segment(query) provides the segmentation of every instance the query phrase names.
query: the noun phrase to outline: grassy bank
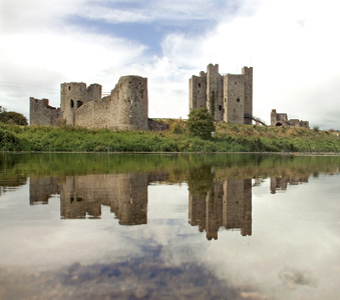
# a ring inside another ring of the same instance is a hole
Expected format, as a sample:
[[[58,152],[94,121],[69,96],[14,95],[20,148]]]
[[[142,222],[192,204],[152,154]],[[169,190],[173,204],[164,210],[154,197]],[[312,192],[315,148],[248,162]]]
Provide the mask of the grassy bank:
[[[51,151],[108,152],[309,152],[327,152],[340,153],[340,139],[336,134],[325,131],[321,131],[303,128],[278,128],[222,123],[217,123],[216,128],[216,136],[209,140],[190,137],[182,124],[171,125],[169,130],[160,132],[128,131],[112,131],[105,129],[95,130],[82,128],[37,126],[21,126],[0,124],[0,151]]]

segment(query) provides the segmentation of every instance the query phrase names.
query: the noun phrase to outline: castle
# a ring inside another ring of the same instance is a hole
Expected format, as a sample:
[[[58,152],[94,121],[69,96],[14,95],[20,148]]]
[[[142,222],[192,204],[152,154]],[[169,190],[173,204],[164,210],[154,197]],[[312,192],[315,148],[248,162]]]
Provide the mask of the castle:
[[[61,121],[71,126],[79,126],[89,128],[107,128],[113,130],[164,130],[169,126],[148,118],[148,93],[147,78],[129,75],[121,77],[109,96],[102,97],[102,86],[98,84],[92,84],[88,86],[84,83],[71,82],[61,84],[60,108],[50,107],[48,98],[40,100],[30,97],[30,125],[46,125],[55,126]],[[214,120],[232,123],[251,125],[253,120],[258,124],[268,125],[253,116],[253,67],[242,67],[242,74],[229,74],[223,75],[219,74],[219,65],[208,64],[207,72],[201,71],[199,76],[192,76],[189,80],[189,111],[202,107],[207,108]],[[309,127],[309,122],[295,119],[288,120],[287,114],[277,114],[275,108],[271,113],[271,126],[286,126]]]
[[[278,113],[277,114],[276,109],[272,109],[271,114],[271,126],[277,127],[281,126],[286,127],[302,127],[309,128],[309,122],[307,121],[303,121],[296,119],[288,119],[288,117],[286,113]]]
[[[206,73],[202,71],[200,72],[199,76],[193,76],[189,81],[189,105],[190,111],[202,107],[207,108],[213,117],[214,121],[221,121],[242,124],[252,124],[253,112],[253,68],[246,67],[242,68],[242,74],[229,74],[223,75],[219,74],[219,67],[217,63],[216,65],[208,64]]]
[[[60,108],[56,108],[49,106],[49,99],[44,99],[40,100],[30,97],[30,125],[48,125],[55,126],[59,119],[63,119],[67,125],[91,128],[107,128],[113,130],[117,129],[122,130],[147,130],[151,129],[160,124],[148,118],[148,98],[147,79],[139,76],[122,76],[110,95],[102,98],[102,86],[98,84],[92,84],[88,87],[83,83],[78,83],[74,82],[61,84]]]

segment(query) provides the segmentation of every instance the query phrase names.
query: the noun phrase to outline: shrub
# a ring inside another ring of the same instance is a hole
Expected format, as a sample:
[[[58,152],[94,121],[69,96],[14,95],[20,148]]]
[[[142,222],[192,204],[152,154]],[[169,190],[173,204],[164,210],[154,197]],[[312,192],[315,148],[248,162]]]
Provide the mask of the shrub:
[[[211,132],[215,132],[215,126],[213,122],[213,119],[211,115],[206,108],[200,108],[192,110],[189,114],[189,118],[186,123],[187,128],[190,134],[193,136],[199,137],[203,139],[210,139],[211,137]]]
[[[12,124],[21,125],[28,125],[28,123],[27,118],[23,115],[19,113],[10,111],[11,112],[3,111],[0,114],[0,122],[2,122],[6,124],[9,124],[14,125]]]
[[[319,132],[319,126],[314,126],[313,129],[315,132]]]
[[[170,126],[170,131],[173,133],[178,134],[182,134],[186,132],[185,122],[181,119],[178,119],[174,121]]]

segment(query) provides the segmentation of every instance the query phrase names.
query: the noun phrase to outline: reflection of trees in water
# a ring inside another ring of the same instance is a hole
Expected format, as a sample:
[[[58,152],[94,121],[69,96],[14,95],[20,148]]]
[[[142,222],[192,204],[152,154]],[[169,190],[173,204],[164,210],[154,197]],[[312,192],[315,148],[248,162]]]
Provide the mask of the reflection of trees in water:
[[[195,168],[189,169],[188,175],[187,177],[187,181],[190,194],[197,196],[204,196],[206,195],[208,191],[210,191],[215,177],[214,170],[210,165],[204,165],[199,168]]]

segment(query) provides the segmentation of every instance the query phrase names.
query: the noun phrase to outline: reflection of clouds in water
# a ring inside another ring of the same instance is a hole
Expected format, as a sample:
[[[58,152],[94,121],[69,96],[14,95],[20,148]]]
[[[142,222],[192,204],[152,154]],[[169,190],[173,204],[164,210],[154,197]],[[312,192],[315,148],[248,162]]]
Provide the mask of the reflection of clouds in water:
[[[203,266],[188,262],[184,262],[179,266],[169,265],[162,260],[162,246],[155,246],[142,256],[129,258],[120,262],[105,264],[82,265],[78,263],[56,270],[41,272],[0,269],[0,283],[6,278],[8,289],[5,291],[13,296],[19,295],[30,287],[35,286],[33,297],[38,295],[40,299],[99,299],[207,299],[262,299],[257,292],[248,287],[236,287],[228,281],[219,279],[210,271]],[[14,288],[14,282],[21,282],[20,287]],[[13,283],[13,289],[12,285],[7,283]]]
[[[311,287],[315,287],[317,286],[316,281],[312,276],[312,272],[308,271],[304,271],[291,268],[289,269],[285,269],[280,271],[279,274],[279,278],[282,282],[284,286],[288,288],[290,290],[294,290],[301,286]]]

